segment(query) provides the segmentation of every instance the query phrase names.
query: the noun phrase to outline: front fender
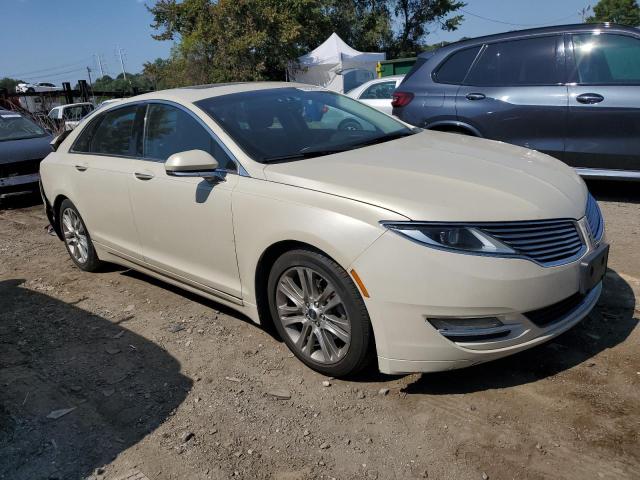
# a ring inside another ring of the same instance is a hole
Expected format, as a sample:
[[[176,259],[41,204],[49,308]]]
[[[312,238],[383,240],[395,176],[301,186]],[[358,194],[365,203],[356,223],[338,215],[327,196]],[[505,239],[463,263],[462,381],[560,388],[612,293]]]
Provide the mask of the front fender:
[[[361,202],[307,189],[245,177],[241,177],[232,197],[233,218],[237,257],[244,302],[256,305],[255,278],[257,266],[262,255],[270,246],[283,241],[294,241],[308,244],[324,252],[346,270],[385,230],[378,222],[385,219],[398,220],[407,218],[394,212]]]

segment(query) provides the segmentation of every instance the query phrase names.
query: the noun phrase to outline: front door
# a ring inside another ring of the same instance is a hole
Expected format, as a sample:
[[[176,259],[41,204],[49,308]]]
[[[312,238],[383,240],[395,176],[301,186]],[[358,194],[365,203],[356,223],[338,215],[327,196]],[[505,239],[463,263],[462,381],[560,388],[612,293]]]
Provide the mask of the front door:
[[[456,110],[458,119],[473,126],[486,138],[502,141],[541,151],[559,158],[563,158],[567,116],[567,88],[564,84],[565,76],[564,42],[562,35],[551,35],[520,40],[508,41],[487,44],[483,49],[456,96]]]
[[[572,83],[569,87],[569,116],[566,152],[566,160],[570,165],[584,168],[617,170],[622,169],[640,171],[640,38],[618,34],[587,34],[572,34]]]
[[[135,161],[134,171],[129,179],[133,212],[142,245],[145,262],[153,269],[197,288],[219,292],[237,298],[242,297],[235,249],[231,200],[232,193],[238,179],[235,169],[235,164],[212,135],[191,113],[172,105],[159,103],[149,104],[146,117],[145,139],[143,143],[144,159]],[[211,183],[201,178],[172,177],[167,175],[163,164],[172,154],[195,149],[203,150],[212,154],[218,161],[221,168],[230,170],[223,181]]]

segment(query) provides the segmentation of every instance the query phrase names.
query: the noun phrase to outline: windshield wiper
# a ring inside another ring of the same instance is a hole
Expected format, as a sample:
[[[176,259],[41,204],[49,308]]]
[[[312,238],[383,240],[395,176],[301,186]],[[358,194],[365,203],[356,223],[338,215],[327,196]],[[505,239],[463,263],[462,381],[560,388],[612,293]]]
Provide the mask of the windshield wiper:
[[[389,141],[410,136],[415,134],[417,132],[409,131],[403,132],[398,132],[391,134],[384,135],[372,138],[363,142],[358,143],[351,146],[350,145],[350,149],[358,148],[386,142]]]
[[[263,162],[268,163],[291,160],[304,159],[344,152],[367,146],[397,139],[412,135],[418,132],[410,131],[405,131],[375,137],[365,141],[352,144],[343,145],[339,147],[329,148],[321,146],[316,148],[312,147],[305,147],[298,152],[293,154],[281,156],[269,157],[262,160]]]
[[[269,157],[263,159],[262,161],[266,163],[272,163],[282,161],[302,159],[312,158],[320,156],[343,152],[343,151],[352,149],[348,148],[341,147],[341,148],[330,149],[324,148],[319,149],[301,150],[300,152],[288,155]]]

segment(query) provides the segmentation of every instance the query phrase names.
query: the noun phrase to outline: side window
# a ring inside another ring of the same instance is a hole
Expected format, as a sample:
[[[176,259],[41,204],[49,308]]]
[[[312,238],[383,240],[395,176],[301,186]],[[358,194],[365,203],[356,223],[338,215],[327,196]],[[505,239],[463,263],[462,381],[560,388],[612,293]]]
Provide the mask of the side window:
[[[127,106],[106,112],[95,120],[83,130],[72,148],[73,152],[93,153],[120,156],[137,156],[137,139],[139,138],[136,117],[138,105]]]
[[[370,86],[361,94],[360,99],[391,99],[394,91],[396,87],[396,82],[394,81],[388,82],[378,83]]]
[[[236,165],[214,138],[200,123],[189,114],[175,107],[163,104],[150,104],[147,111],[144,144],[144,158],[165,162],[174,153],[196,149],[209,152],[219,163],[220,168],[230,170],[236,170]]]
[[[551,85],[563,83],[564,79],[564,69],[563,64],[560,60],[559,50],[563,47],[562,38],[558,36],[546,36],[542,37],[488,44],[470,73],[465,83],[469,85],[482,86],[518,86]]]
[[[581,84],[640,84],[640,39],[621,35],[605,34],[598,35],[592,34],[577,34],[572,36],[574,48],[577,81]]]
[[[456,84],[461,84],[464,80],[468,71],[480,50],[481,46],[477,46],[456,52],[445,60],[439,67],[435,73],[434,80],[439,83]]]

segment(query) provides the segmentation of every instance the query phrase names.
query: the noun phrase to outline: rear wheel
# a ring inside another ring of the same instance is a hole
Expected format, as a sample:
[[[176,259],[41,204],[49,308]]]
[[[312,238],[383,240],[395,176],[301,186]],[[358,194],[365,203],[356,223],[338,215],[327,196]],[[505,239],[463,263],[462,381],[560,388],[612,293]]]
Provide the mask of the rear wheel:
[[[92,272],[98,269],[101,264],[84,223],[79,213],[74,205],[70,200],[66,199],[62,203],[60,207],[60,229],[63,235],[65,246],[73,262],[82,270]]]
[[[358,131],[363,130],[362,125],[356,120],[352,118],[347,118],[349,119],[342,120],[338,126],[338,130],[343,131]]]
[[[355,285],[347,273],[335,262],[321,254],[310,250],[295,250],[283,254],[275,263],[270,273],[268,285],[270,311],[277,330],[284,341],[294,354],[309,367],[321,373],[340,378],[355,373],[366,366],[371,357],[373,338],[370,322],[364,303]]]

